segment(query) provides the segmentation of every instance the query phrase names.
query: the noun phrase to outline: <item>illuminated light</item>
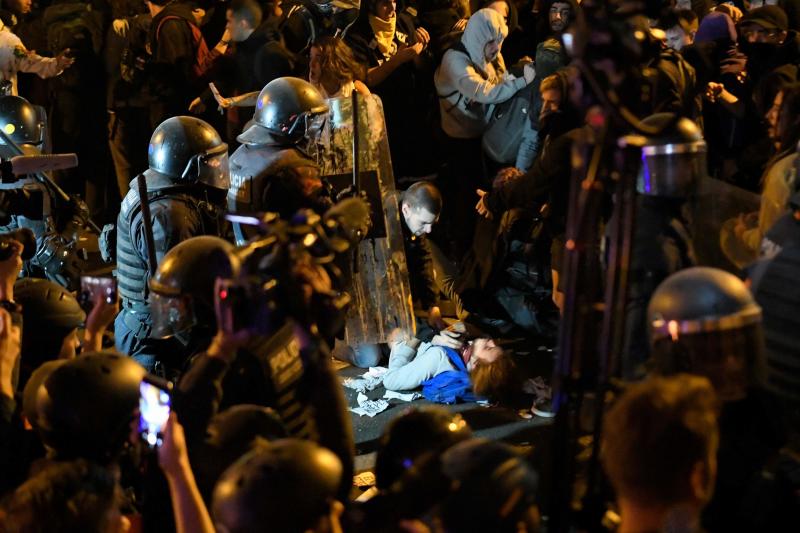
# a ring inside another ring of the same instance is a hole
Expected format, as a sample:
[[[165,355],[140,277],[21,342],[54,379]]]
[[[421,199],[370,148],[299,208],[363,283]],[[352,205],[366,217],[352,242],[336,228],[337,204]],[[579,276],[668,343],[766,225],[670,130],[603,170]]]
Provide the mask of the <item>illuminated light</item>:
[[[459,427],[459,425],[455,422],[451,422],[448,427],[448,428],[451,432],[455,432],[458,431]]]
[[[564,247],[568,250],[574,250],[576,246],[575,243],[576,242],[572,239],[568,239]]]
[[[679,337],[679,326],[678,322],[674,320],[670,320],[667,324],[667,329],[672,341],[677,341]]]
[[[3,127],[3,131],[7,134],[13,134],[16,130],[15,124],[9,123]]]
[[[311,246],[317,239],[316,235],[312,234],[307,234],[303,239],[303,245],[307,247]]]
[[[226,289],[222,289],[219,294],[221,299],[227,299],[228,295],[228,291]]]

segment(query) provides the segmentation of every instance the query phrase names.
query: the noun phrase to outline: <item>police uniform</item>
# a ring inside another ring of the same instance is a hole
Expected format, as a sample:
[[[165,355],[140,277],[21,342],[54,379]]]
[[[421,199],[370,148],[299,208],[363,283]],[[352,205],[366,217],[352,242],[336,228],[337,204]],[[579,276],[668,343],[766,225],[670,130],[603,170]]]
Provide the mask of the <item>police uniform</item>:
[[[218,134],[208,123],[196,118],[182,116],[168,119],[156,128],[149,145],[149,169],[144,173],[153,237],[153,246],[157,263],[176,244],[191,237],[201,235],[219,235],[222,197],[229,185],[227,147]],[[141,200],[136,183],[132,182],[131,188],[123,200],[117,223],[117,266],[118,288],[122,309],[115,322],[115,341],[117,350],[132,356],[151,371],[158,359],[173,367],[181,365],[182,361],[167,361],[168,356],[174,352],[175,340],[154,339],[151,311],[148,304],[148,285],[151,268],[155,271],[156,265],[149,265],[149,254]]]
[[[275,173],[286,167],[318,166],[297,146],[305,137],[308,118],[328,112],[328,106],[317,89],[307,81],[291,77],[283,77],[274,80],[263,88],[258,97],[252,125],[236,138],[242,145],[232,154],[230,162],[231,174],[231,184],[228,194],[228,208],[230,212],[247,214],[266,210],[270,203],[297,202],[299,198],[290,198],[292,191],[278,186],[271,190]],[[241,244],[254,234],[238,223],[233,223],[236,242]],[[312,206],[306,205],[282,206],[280,212],[293,212],[297,208]]]

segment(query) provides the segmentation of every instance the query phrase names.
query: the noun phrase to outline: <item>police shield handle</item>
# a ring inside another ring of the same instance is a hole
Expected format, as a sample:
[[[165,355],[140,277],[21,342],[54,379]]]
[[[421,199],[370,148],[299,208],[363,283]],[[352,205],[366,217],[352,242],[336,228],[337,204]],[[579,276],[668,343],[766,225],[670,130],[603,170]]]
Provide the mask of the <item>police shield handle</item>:
[[[11,172],[16,176],[73,168],[78,166],[78,156],[74,153],[67,153],[65,154],[35,155],[20,155],[12,157],[9,161]]]

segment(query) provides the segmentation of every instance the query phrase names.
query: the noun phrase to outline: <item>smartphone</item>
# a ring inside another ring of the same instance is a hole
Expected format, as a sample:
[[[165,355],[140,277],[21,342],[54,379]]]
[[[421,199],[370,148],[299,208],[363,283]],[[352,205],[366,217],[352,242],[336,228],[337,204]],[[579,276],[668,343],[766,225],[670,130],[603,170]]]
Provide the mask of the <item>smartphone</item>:
[[[88,276],[81,276],[81,288],[78,300],[82,307],[90,310],[94,305],[98,297],[103,297],[106,303],[111,304],[117,300],[117,286],[116,279],[112,277]]]
[[[140,397],[139,401],[140,419],[140,433],[144,441],[152,448],[160,446],[162,442],[163,434],[171,410],[171,383],[152,376],[147,376],[140,382]]]

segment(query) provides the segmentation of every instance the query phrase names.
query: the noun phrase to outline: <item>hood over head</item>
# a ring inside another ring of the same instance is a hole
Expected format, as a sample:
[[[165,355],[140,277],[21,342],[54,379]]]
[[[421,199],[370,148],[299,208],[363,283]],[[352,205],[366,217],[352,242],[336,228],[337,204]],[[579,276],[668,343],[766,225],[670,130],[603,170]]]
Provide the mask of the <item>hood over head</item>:
[[[479,10],[470,17],[465,30],[462,36],[461,40],[469,55],[472,62],[485,72],[487,63],[484,53],[484,48],[486,44],[499,38],[504,40],[508,33],[508,28],[502,16],[495,10],[485,8]]]

